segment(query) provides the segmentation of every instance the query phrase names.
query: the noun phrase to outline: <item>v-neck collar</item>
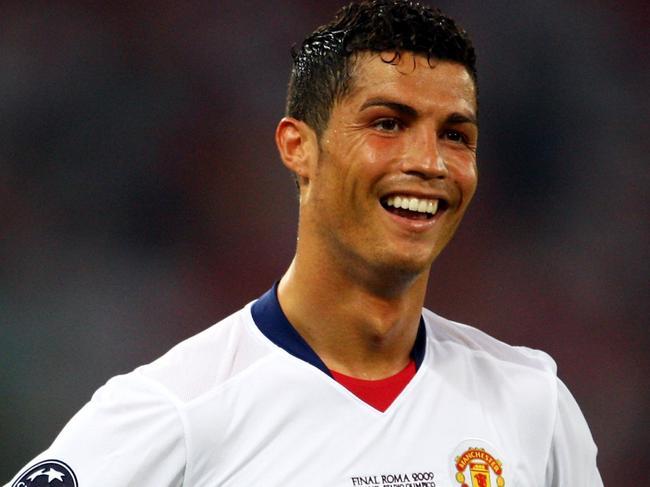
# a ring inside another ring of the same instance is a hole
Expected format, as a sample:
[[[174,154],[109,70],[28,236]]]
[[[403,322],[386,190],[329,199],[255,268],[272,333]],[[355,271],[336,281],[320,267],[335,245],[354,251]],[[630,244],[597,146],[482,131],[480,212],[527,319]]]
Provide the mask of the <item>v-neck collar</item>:
[[[281,308],[277,296],[277,283],[253,304],[251,310],[253,319],[257,327],[269,340],[295,357],[312,365],[331,377],[330,371],[320,358],[288,320]],[[424,358],[426,346],[426,331],[423,318],[421,316],[416,339],[410,356],[415,362],[417,370],[422,363]]]

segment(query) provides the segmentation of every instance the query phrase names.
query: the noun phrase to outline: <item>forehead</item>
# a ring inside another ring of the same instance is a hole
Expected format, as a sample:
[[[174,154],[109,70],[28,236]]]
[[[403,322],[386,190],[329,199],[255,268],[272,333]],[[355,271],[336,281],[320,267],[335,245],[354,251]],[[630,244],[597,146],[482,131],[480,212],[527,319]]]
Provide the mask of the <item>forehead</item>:
[[[476,85],[468,71],[462,64],[406,52],[399,55],[393,52],[385,52],[377,53],[363,52],[351,60],[351,88],[348,94],[341,100],[344,104],[358,102],[363,103],[363,99],[375,97],[392,97],[407,98],[413,103],[420,104],[424,106],[441,102],[456,104],[456,108],[476,112]]]

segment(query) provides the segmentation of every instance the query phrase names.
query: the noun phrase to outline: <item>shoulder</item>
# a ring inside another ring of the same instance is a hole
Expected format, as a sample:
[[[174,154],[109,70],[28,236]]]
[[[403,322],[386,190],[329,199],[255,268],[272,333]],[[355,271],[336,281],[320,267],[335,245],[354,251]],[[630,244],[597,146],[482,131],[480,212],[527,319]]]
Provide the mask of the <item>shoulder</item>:
[[[557,368],[555,361],[546,353],[542,351],[522,346],[513,346],[499,340],[474,327],[444,318],[427,309],[423,309],[423,316],[427,330],[427,336],[430,343],[439,348],[452,348],[457,352],[484,362],[488,362],[505,367],[518,367],[556,378]]]
[[[457,404],[480,404],[479,417],[484,417],[508,438],[508,445],[501,445],[513,455],[525,454],[530,459],[547,457],[552,441],[555,426],[558,402],[558,381],[555,362],[546,353],[528,348],[509,345],[473,327],[443,318],[426,310],[423,315],[427,328],[427,351],[425,361],[437,383],[441,383],[453,396]]]
[[[187,403],[244,374],[262,361],[274,350],[256,329],[248,305],[202,332],[180,343],[156,360],[129,373],[113,377],[95,392],[92,398],[68,423],[49,448],[35,459],[19,478],[30,476],[40,468],[47,466],[61,470],[67,464],[79,481],[78,485],[181,485],[187,463],[190,459]],[[47,459],[56,459],[56,465]]]
[[[155,361],[137,368],[132,374],[141,377],[147,382],[155,384],[161,390],[180,403],[188,402],[237,377],[272,353],[273,349],[257,330],[251,315],[251,302],[241,309],[201,332],[181,342]]]
[[[544,352],[525,347],[509,345],[473,327],[443,318],[427,310],[423,314],[427,330],[427,365],[446,383],[452,384],[467,397],[480,397],[486,407],[492,409],[495,414],[508,410],[517,412],[517,419],[523,424],[533,421],[546,432],[552,431],[558,399],[558,385],[557,368],[554,360]]]
[[[428,310],[422,310],[427,332],[427,362],[440,380],[453,385],[453,389],[470,401],[480,401],[482,413],[487,413],[502,432],[511,431],[516,452],[534,452],[529,456],[534,459],[546,459],[546,485],[585,485],[602,486],[595,460],[597,451],[583,415],[571,394],[558,377],[556,363],[549,355],[542,351],[520,346],[512,346],[497,339],[474,327],[448,320]]]

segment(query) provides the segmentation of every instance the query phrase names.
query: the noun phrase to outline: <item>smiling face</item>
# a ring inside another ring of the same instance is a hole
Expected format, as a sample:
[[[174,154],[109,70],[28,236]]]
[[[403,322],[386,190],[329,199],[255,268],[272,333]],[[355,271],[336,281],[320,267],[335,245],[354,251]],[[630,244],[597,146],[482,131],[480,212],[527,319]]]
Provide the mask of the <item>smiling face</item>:
[[[386,274],[416,276],[428,271],[432,262],[452,237],[474,193],[477,181],[476,152],[478,133],[476,122],[476,98],[474,82],[462,65],[406,53],[395,63],[385,62],[395,57],[390,53],[361,53],[355,61],[351,91],[333,107],[327,127],[320,139],[314,155],[298,172],[301,183],[299,250],[314,251],[328,261],[334,261],[351,271],[362,268],[364,273],[376,271]]]

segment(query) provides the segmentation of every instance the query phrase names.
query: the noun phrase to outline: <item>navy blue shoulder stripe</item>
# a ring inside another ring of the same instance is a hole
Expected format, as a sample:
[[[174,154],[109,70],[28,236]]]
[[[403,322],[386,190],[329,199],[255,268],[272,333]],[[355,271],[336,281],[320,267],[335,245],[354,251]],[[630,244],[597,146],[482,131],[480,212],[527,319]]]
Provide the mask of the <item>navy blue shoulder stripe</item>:
[[[420,367],[424,360],[426,348],[426,328],[424,323],[424,319],[421,315],[415,342],[413,348],[411,352],[411,356],[415,363],[417,370]]]
[[[320,358],[291,324],[282,310],[277,297],[277,281],[272,288],[263,295],[253,304],[251,309],[253,320],[260,331],[272,342],[292,355],[312,365],[331,377],[330,371]],[[415,342],[411,355],[418,369],[422,363],[424,358],[426,346],[426,332],[423,318],[421,318]]]

